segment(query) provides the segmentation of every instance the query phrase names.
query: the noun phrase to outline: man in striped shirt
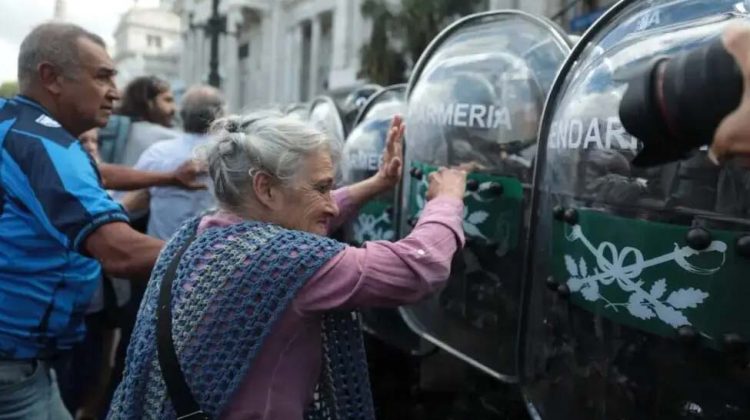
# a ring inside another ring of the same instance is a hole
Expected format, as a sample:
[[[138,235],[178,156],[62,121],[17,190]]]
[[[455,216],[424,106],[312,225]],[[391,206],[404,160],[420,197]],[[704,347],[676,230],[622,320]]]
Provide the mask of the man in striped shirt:
[[[83,315],[98,284],[102,268],[112,275],[136,279],[147,278],[164,242],[131,230],[125,211],[104,191],[98,169],[76,139],[81,133],[106,124],[118,95],[114,80],[116,70],[101,38],[72,24],[50,23],[35,28],[21,43],[18,65],[20,95],[10,100],[0,100],[0,418],[70,418],[60,400],[50,362],[84,336]]]

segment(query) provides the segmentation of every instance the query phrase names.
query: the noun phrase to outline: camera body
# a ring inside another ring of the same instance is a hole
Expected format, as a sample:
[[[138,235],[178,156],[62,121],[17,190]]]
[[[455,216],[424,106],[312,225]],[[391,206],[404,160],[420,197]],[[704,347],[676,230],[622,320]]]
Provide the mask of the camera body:
[[[628,80],[628,86],[620,104],[619,114],[624,128],[642,142],[643,147],[633,161],[633,165],[643,167],[653,166],[685,158],[692,150],[711,143],[716,129],[725,116],[738,107],[742,96],[743,86],[742,74],[734,59],[726,50],[720,37],[705,46],[670,57],[658,58],[647,65]]]

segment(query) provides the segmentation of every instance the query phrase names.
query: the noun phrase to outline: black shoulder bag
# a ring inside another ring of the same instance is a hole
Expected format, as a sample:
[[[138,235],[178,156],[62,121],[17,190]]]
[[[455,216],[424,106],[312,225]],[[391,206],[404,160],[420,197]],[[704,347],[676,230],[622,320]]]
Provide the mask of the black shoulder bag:
[[[156,328],[157,340],[157,352],[158,360],[169,397],[176,412],[177,420],[210,420],[210,417],[201,410],[188,385],[179,364],[172,335],[172,320],[171,307],[172,297],[171,290],[176,274],[177,268],[182,256],[197,236],[197,232],[191,236],[174,257],[168,267],[160,286],[157,314],[157,324]]]

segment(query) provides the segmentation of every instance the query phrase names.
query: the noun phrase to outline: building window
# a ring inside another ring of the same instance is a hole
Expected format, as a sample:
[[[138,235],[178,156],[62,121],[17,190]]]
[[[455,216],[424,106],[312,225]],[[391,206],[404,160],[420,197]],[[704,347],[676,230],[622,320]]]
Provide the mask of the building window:
[[[161,36],[153,35],[147,35],[147,46],[150,47],[154,47],[158,49],[162,49],[162,40]]]
[[[249,43],[245,43],[241,45],[240,45],[238,49],[238,58],[241,60],[249,57]]]

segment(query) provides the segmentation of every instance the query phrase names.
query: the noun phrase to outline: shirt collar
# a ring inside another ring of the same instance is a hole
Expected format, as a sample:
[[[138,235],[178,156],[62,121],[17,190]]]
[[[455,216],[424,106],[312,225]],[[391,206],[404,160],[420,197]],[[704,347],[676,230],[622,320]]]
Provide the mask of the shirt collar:
[[[13,100],[21,103],[35,108],[41,111],[46,115],[51,116],[51,113],[43,106],[38,102],[24,95],[19,95],[14,96]]]

